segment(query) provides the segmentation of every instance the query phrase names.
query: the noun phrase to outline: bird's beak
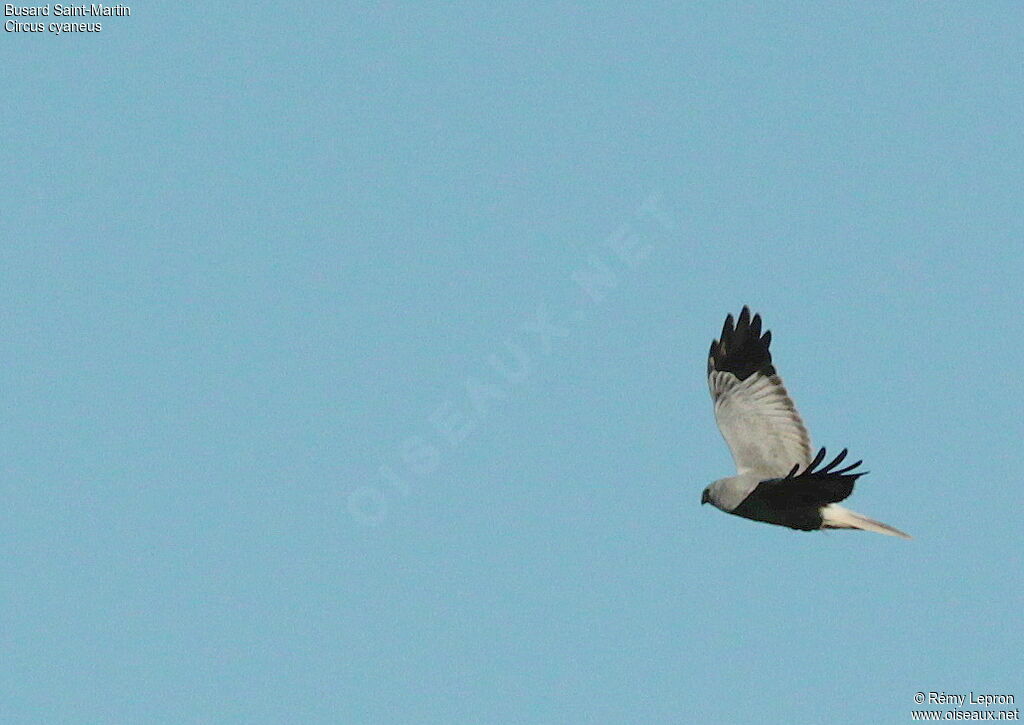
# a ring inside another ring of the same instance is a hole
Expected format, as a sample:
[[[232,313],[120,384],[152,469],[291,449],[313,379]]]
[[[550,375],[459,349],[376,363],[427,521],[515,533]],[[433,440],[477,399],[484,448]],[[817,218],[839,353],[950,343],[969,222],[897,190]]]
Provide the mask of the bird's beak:
[[[702,492],[701,503],[703,505],[709,502],[709,496],[707,491],[706,489]]]

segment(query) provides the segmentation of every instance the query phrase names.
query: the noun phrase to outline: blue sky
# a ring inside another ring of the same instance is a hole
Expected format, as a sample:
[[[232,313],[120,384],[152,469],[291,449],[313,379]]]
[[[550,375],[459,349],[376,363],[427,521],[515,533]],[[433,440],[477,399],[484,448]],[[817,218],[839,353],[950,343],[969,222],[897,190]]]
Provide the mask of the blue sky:
[[[1024,15],[1016,3],[695,4],[603,5],[286,5],[216,2],[201,7],[141,3],[94,34],[5,33],[0,268],[0,486],[0,719],[6,722],[181,723],[457,723],[908,722],[916,691],[1023,694],[1021,649],[1022,365]],[[741,520],[698,505],[702,487],[733,469],[713,421],[704,375],[706,348],[725,317],[747,303],[766,318],[776,362],[818,445],[849,449],[868,469],[848,505],[914,534],[913,542],[854,532],[802,533]]]

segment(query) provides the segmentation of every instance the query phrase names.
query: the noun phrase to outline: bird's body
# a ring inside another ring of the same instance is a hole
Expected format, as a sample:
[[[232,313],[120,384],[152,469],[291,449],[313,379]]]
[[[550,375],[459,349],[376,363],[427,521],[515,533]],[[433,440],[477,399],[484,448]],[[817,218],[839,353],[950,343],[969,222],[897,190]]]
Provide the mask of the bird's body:
[[[772,363],[770,351],[771,332],[761,333],[761,318],[744,307],[735,324],[730,314],[725,321],[720,339],[712,342],[708,360],[708,381],[718,426],[732,453],[738,475],[717,480],[704,490],[701,503],[711,503],[722,511],[750,519],[801,530],[836,529],[860,529],[909,538],[905,533],[837,505],[852,492],[855,481],[865,472],[855,472],[861,461],[839,468],[846,456],[845,448],[832,462],[822,466],[826,452],[823,447],[812,460],[810,438],[802,420]]]

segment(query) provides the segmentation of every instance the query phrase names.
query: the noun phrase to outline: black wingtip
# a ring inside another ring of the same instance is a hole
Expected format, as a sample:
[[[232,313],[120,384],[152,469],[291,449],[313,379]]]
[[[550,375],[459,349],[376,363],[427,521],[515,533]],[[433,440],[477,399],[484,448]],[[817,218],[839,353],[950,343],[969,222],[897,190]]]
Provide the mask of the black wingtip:
[[[841,469],[835,469],[839,464],[843,462],[848,454],[848,449],[844,448],[831,462],[819,468],[819,466],[826,457],[827,453],[826,448],[822,447],[807,467],[797,473],[798,466],[794,467],[786,477],[790,479],[810,478],[823,479],[854,479],[869,473],[865,471],[853,472],[864,461],[860,460]]]
[[[723,324],[723,326],[720,339],[724,340],[727,336],[731,334],[734,327],[734,319],[731,313],[727,315],[727,316]]]
[[[845,447],[836,458],[831,462],[824,467],[818,472],[822,473],[828,473],[844,460],[848,453],[848,451]]]
[[[845,449],[824,467],[817,468],[827,455],[824,446],[818,452],[811,463],[801,471],[799,465],[793,467],[785,477],[768,479],[759,483],[759,489],[763,488],[763,495],[775,506],[781,508],[812,508],[842,501],[852,493],[854,485],[859,477],[865,475],[866,471],[852,472],[863,461],[858,461],[839,470],[835,470],[849,452]]]
[[[728,314],[724,322],[720,338],[712,342],[709,358],[708,371],[716,370],[733,373],[739,380],[744,380],[755,373],[760,373],[769,376],[776,374],[769,349],[771,339],[771,331],[765,331],[762,335],[762,320],[759,314],[751,314],[749,306],[744,306],[735,321],[732,314]]]

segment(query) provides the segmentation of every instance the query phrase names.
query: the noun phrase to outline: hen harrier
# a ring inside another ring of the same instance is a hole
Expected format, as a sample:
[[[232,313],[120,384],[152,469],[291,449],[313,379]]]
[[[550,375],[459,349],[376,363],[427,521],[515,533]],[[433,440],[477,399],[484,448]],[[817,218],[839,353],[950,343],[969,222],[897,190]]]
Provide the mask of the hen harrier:
[[[857,529],[910,538],[903,532],[838,505],[851,494],[857,478],[867,472],[855,472],[861,461],[839,468],[847,454],[846,448],[828,464],[821,466],[826,457],[826,449],[822,447],[812,459],[809,435],[774,366],[769,350],[771,332],[761,332],[762,320],[745,306],[735,324],[731,313],[725,320],[720,339],[712,342],[708,359],[708,381],[718,427],[730,449],[737,469],[737,475],[715,481],[703,491],[701,504],[709,502],[722,511],[754,520],[806,531],[824,529]]]

